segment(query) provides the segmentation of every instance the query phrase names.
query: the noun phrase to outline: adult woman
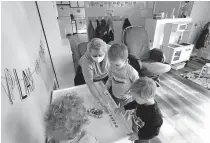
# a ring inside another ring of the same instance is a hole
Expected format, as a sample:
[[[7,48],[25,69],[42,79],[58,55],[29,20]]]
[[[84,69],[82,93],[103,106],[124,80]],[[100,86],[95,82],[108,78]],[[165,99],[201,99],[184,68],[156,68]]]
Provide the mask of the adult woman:
[[[75,85],[79,85],[84,84],[86,83],[89,88],[90,91],[97,100],[99,101],[101,100],[96,98],[99,93],[97,90],[95,85],[94,84],[95,81],[106,81],[108,78],[108,62],[107,53],[109,46],[102,40],[98,38],[93,38],[87,45],[87,50],[85,54],[81,57],[80,62],[80,66],[82,66],[78,68],[76,77],[75,78]],[[81,69],[82,74],[79,74],[80,72]]]
[[[88,123],[87,113],[85,108],[83,104],[83,99],[77,96],[73,95],[65,95],[57,98],[49,105],[45,115],[46,133],[46,134],[48,138],[47,143],[97,143],[97,139],[91,135],[87,132],[82,130],[83,126]]]

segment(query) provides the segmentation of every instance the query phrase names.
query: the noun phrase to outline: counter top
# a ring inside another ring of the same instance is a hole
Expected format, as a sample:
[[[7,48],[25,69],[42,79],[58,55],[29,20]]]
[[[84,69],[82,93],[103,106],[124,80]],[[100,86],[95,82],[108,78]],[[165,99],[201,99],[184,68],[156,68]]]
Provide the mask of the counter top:
[[[103,83],[101,82],[96,82],[95,84],[100,94],[100,95],[97,96],[107,105],[109,105],[110,109],[109,113],[103,113],[103,114],[102,118],[96,118],[89,116],[90,123],[86,127],[85,125],[85,130],[92,134],[94,136],[99,140],[99,143],[113,143],[115,142],[120,143],[121,141],[124,143],[128,143],[132,142],[128,140],[127,134],[132,132],[131,126],[130,122],[126,121],[122,115],[115,115],[114,110],[117,106],[107,90],[105,92],[104,90],[105,88]],[[77,96],[82,97],[84,100],[84,106],[88,109],[92,107],[94,107],[98,109],[102,109],[102,108],[95,100],[93,96],[90,92],[87,86],[88,85],[80,85],[82,86],[77,86],[65,89],[58,90],[54,91],[52,97],[52,101],[56,98],[62,95],[69,94],[69,95],[73,94],[77,94]]]

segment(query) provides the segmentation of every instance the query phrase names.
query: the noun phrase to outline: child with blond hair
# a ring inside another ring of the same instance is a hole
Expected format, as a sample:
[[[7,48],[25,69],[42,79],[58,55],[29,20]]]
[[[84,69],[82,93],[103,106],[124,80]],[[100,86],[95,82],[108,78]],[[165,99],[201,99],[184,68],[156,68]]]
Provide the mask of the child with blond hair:
[[[129,103],[123,107],[120,107],[114,110],[118,114],[125,113],[126,110],[133,110],[133,113],[131,117],[133,133],[129,133],[130,139],[131,140],[135,142],[133,143],[149,143],[151,139],[158,135],[161,127],[163,123],[162,115],[157,103],[154,98],[156,94],[156,87],[157,89],[155,82],[151,79],[147,77],[143,77],[135,81],[131,86],[127,93],[127,94],[131,95],[134,101],[133,101]]]
[[[109,48],[108,53],[109,65],[110,63],[109,72],[109,76],[108,80],[106,84],[107,89],[111,88],[112,95],[114,99],[117,104],[122,103],[123,105],[125,97],[123,96],[125,91],[127,91],[135,80],[139,78],[138,72],[128,63],[128,50],[127,46],[122,43],[115,43]]]

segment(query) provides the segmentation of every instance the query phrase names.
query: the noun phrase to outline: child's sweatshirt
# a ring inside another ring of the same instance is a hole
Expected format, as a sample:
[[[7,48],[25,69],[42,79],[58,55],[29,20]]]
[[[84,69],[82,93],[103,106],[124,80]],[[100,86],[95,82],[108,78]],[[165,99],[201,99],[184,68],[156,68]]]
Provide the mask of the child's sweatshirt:
[[[145,140],[151,139],[159,134],[160,128],[162,125],[163,121],[161,112],[156,102],[152,105],[145,105],[147,104],[140,105],[135,101],[133,101],[124,106],[125,110],[131,110],[135,109],[132,117],[133,129],[134,131],[138,133],[139,139],[147,139]]]

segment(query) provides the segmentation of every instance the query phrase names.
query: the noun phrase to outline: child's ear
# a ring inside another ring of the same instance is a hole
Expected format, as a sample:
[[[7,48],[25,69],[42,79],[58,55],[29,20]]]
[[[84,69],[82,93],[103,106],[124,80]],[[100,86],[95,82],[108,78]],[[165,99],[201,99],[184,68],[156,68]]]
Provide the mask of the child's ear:
[[[87,45],[87,52],[90,52],[90,41]]]
[[[126,60],[126,63],[130,62],[129,61],[128,57]]]

